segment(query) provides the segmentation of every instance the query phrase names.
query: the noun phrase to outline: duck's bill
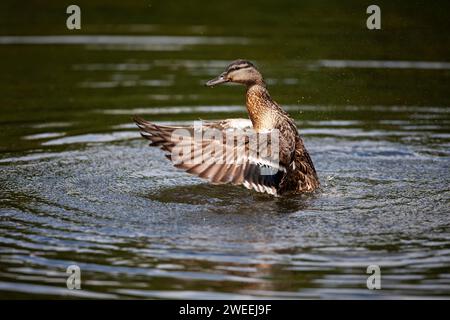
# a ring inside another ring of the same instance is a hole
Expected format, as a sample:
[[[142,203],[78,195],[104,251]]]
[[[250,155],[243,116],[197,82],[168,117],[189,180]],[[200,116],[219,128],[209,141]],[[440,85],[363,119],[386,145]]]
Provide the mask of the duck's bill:
[[[228,82],[228,80],[222,75],[221,75],[217,77],[208,81],[205,85],[209,87],[217,85]]]

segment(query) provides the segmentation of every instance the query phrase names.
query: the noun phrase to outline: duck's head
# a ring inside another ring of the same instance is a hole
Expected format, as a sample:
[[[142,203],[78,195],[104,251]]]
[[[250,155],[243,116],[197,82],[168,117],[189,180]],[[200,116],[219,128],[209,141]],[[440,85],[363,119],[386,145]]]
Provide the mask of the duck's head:
[[[226,69],[226,70],[217,77],[208,81],[205,85],[210,87],[224,83],[229,82],[244,84],[250,86],[256,84],[265,85],[263,78],[261,74],[256,68],[254,64],[249,61],[240,59],[232,62]]]

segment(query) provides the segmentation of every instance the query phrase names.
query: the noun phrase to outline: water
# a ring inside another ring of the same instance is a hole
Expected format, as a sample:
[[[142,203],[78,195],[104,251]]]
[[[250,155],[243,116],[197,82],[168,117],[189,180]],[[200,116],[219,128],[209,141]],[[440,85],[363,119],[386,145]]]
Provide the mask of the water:
[[[35,9],[37,27],[30,31],[25,24],[31,11],[16,7],[12,2],[5,4],[11,14],[3,16],[0,40],[0,109],[0,298],[80,297],[93,298],[371,298],[448,298],[450,294],[450,105],[449,34],[429,31],[449,26],[445,10],[419,5],[405,7],[380,3],[392,12],[386,15],[385,33],[373,34],[364,29],[364,10],[350,1],[324,15],[325,4],[265,3],[257,13],[242,3],[229,24],[219,13],[234,8],[232,3],[215,8],[207,7],[201,16],[194,7],[153,6],[147,16],[139,1],[109,6],[106,12],[82,2],[80,6],[98,19],[85,18],[82,32],[74,35],[59,24],[58,6],[49,3],[45,12]],[[202,83],[218,74],[229,61],[243,57],[255,61],[266,77],[272,95],[295,118],[318,171],[323,189],[313,194],[287,198],[274,198],[231,186],[213,186],[173,168],[158,149],[148,148],[130,119],[134,113],[159,123],[188,123],[193,120],[245,117],[243,88],[236,86],[205,88]],[[65,269],[74,263],[82,269],[82,290],[67,290]],[[366,268],[372,264],[381,266],[382,290],[368,290]]]

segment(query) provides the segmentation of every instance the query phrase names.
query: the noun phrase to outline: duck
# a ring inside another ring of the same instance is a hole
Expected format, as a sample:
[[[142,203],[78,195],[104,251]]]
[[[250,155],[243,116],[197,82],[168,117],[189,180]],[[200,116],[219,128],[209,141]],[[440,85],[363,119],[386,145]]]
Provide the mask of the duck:
[[[290,116],[281,106],[272,99],[262,75],[254,64],[247,60],[239,59],[230,63],[220,75],[206,82],[207,88],[227,83],[234,83],[246,86],[246,105],[248,116],[247,120],[238,118],[210,121],[202,121],[201,126],[191,125],[174,126],[157,124],[137,116],[133,117],[142,137],[150,141],[150,146],[158,147],[164,151],[167,158],[172,161],[175,167],[207,180],[212,184],[227,184],[240,185],[257,192],[269,194],[277,197],[294,194],[311,193],[320,187],[319,179],[312,160],[300,135],[294,120]],[[229,141],[222,137],[230,132],[253,132],[259,139],[272,135],[267,141],[267,150],[274,150],[276,161],[268,161],[257,152],[250,154],[251,145],[249,137],[241,145],[239,151],[236,141]],[[239,161],[223,161],[223,155],[218,156],[212,152],[206,153],[210,158],[199,161],[192,161],[196,154],[202,154],[214,147],[218,147],[232,152]],[[223,135],[217,139],[216,137],[207,137],[199,142],[192,138],[197,133],[205,133],[208,129]],[[174,160],[174,151],[187,146],[189,151],[195,155],[188,158],[178,157]],[[271,138],[277,132],[276,147]]]

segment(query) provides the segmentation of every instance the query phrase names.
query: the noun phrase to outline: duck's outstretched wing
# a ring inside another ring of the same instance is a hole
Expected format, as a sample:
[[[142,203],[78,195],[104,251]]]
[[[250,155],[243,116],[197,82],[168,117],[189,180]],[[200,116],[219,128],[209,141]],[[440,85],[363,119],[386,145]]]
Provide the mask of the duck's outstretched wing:
[[[174,166],[205,179],[214,184],[222,184],[229,183],[237,185],[243,185],[247,188],[261,192],[276,195],[281,181],[286,171],[285,166],[278,161],[277,150],[273,150],[272,157],[262,156],[260,150],[255,150],[255,142],[249,134],[241,134],[241,130],[252,129],[251,121],[244,119],[232,119],[219,121],[203,122],[201,127],[189,126],[165,126],[155,124],[138,117],[133,118],[139,128],[142,136],[150,141],[150,146],[159,147],[166,152],[166,157],[172,161]],[[266,156],[271,154],[272,139],[268,135],[259,133],[256,138],[258,142],[263,141],[267,144]],[[239,134],[235,133],[239,130]]]

